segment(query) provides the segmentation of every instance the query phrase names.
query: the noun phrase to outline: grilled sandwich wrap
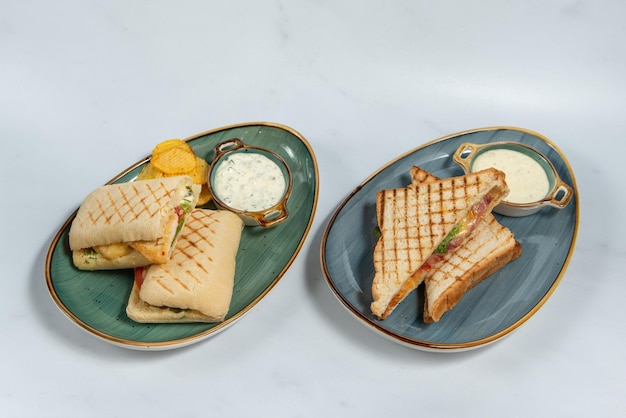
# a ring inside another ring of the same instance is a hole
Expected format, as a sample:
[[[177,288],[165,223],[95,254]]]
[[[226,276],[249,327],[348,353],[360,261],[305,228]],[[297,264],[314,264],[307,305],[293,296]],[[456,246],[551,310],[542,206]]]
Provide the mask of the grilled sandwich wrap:
[[[498,222],[492,213],[487,213],[464,243],[453,251],[448,253],[427,272],[423,278],[425,286],[425,303],[423,315],[423,321],[427,323],[439,321],[443,314],[453,308],[462,298],[465,293],[504,266],[521,255],[521,244],[516,241],[512,232]],[[426,171],[414,165],[411,169],[412,184],[416,184],[439,179]]]
[[[381,236],[375,247],[373,259],[375,274],[372,285],[372,295],[371,312],[380,319],[385,319],[406,296],[409,289],[414,289],[421,283],[427,271],[447,253],[459,247],[471,234],[493,207],[499,203],[509,190],[506,184],[504,172],[494,169],[487,169],[482,171],[462,176],[410,185],[405,188],[380,190],[377,194],[377,208],[378,224]]]
[[[187,322],[222,322],[229,310],[233,292],[237,255],[243,227],[243,220],[229,211],[196,209],[191,212],[171,257],[166,263],[135,269],[135,280],[126,311],[128,316],[135,321],[144,323]]]
[[[173,177],[106,185],[95,190],[87,196],[79,208],[70,228],[69,242],[74,264],[78,269],[87,270],[120,269],[165,262],[169,257],[188,214],[195,206],[198,199],[199,189],[188,176]]]

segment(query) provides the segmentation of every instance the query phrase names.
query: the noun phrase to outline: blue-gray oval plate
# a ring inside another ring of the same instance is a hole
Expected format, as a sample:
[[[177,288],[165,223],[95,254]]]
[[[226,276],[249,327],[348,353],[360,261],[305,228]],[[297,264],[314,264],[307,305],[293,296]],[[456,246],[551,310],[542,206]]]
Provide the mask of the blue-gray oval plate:
[[[554,143],[538,133],[514,127],[487,127],[458,133],[434,140],[408,152],[382,167],[351,192],[334,212],[324,232],[321,245],[321,264],[327,283],[341,304],[360,322],[372,330],[396,342],[418,349],[441,352],[470,350],[492,343],[508,335],[529,319],[547,301],[558,285],[565,272],[573,253],[579,222],[579,201],[574,174],[566,158]],[[480,144],[499,141],[512,141],[529,145],[547,156],[554,165],[564,182],[574,189],[574,197],[564,209],[548,207],[533,215],[521,218],[496,216],[499,221],[511,230],[522,245],[522,255],[466,293],[459,303],[436,323],[426,324],[422,321],[423,292],[421,288],[409,295],[386,320],[376,320],[370,310],[372,281],[374,274],[372,258],[377,238],[374,232],[376,225],[375,193],[381,189],[404,187],[410,183],[409,169],[414,164],[441,178],[462,175],[464,171],[451,159],[454,153],[463,142]]]

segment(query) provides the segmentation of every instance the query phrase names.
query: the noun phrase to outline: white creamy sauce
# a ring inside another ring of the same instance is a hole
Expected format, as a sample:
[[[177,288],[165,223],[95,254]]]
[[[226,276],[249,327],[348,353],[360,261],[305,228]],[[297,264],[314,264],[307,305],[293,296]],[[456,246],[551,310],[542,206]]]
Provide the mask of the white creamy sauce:
[[[283,196],[286,188],[285,179],[279,166],[264,155],[253,153],[234,153],[226,158],[217,168],[213,181],[213,185],[216,194],[224,203],[233,208],[245,211],[254,212],[265,210],[277,204]]]
[[[504,172],[506,176],[506,183],[508,184],[510,191],[508,195],[504,200],[511,203],[531,203],[542,199],[549,193],[549,182],[545,172],[541,165],[531,157],[519,152],[507,149],[495,149],[486,151],[474,159],[472,166],[472,171],[478,171],[492,167]]]

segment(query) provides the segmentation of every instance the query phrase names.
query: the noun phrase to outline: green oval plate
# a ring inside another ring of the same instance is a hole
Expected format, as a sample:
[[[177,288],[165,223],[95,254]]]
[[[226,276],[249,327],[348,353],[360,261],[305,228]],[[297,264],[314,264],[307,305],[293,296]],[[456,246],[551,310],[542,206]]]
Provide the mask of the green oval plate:
[[[282,125],[262,122],[233,125],[204,132],[186,139],[198,156],[205,158],[208,162],[212,161],[213,149],[218,143],[234,138],[240,138],[244,143],[269,149],[283,157],[291,169],[293,177],[293,190],[287,205],[289,217],[286,221],[272,228],[248,227],[244,228],[237,257],[237,264],[233,296],[228,315],[223,322],[212,324],[201,323],[183,324],[139,324],[126,317],[125,309],[133,281],[133,270],[84,272],[73,267],[68,241],[69,228],[76,212],[71,215],[55,235],[48,251],[45,266],[46,285],[54,301],[63,313],[83,330],[112,344],[138,350],[163,350],[177,348],[201,341],[225,329],[237,321],[264,297],[277,283],[292,264],[304,243],[313,221],[317,203],[319,186],[317,162],[313,151],[307,140],[295,130]],[[120,183],[134,180],[144,165],[149,161],[147,157],[116,176],[107,183]]]

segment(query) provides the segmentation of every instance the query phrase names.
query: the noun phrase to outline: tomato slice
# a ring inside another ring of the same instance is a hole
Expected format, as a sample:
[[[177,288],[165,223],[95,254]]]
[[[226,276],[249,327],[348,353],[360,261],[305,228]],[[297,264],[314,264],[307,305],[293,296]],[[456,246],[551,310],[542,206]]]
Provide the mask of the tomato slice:
[[[185,213],[182,207],[180,206],[176,206],[175,208],[175,212],[178,217],[179,220],[183,217]]]
[[[143,284],[144,278],[145,267],[136,267],[134,270],[134,280],[139,290]]]

